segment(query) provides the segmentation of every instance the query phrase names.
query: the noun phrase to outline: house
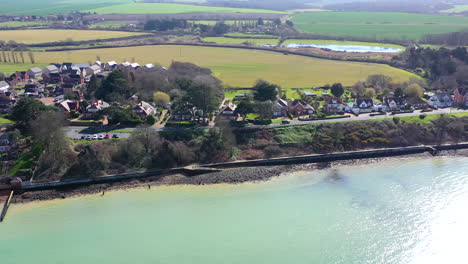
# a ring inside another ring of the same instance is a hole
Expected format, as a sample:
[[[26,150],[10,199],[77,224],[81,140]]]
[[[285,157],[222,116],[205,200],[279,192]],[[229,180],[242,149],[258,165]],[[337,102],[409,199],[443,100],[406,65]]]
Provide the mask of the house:
[[[382,110],[385,111],[399,111],[403,109],[404,109],[406,102],[405,104],[405,99],[400,97],[385,97],[382,104]]]
[[[318,95],[309,91],[305,91],[304,94],[305,96],[310,97],[312,98],[317,96]]]
[[[6,153],[11,151],[16,148],[16,141],[14,138],[10,133],[6,132],[2,132],[1,134],[0,132],[0,153]]]
[[[345,109],[345,106],[340,98],[334,97],[328,97],[324,105],[324,108],[325,112],[333,114],[339,113],[343,113]]]
[[[88,67],[89,68],[91,65],[88,63],[77,63],[79,64],[74,64],[72,68],[73,69],[74,69],[78,68],[80,71],[80,73],[84,73]],[[75,67],[77,68],[74,68]]]
[[[412,109],[427,109],[430,107],[428,103],[420,98],[418,97],[411,97],[406,99],[406,103],[410,105],[414,108]]]
[[[146,120],[148,116],[156,114],[156,109],[150,104],[144,101],[142,101],[137,105],[136,105],[132,108],[132,112],[139,116],[140,119],[145,120]]]
[[[227,120],[235,121],[238,119],[239,115],[235,113],[235,111],[237,107],[236,105],[232,103],[228,103],[228,104],[222,107],[219,112],[218,116],[219,116]]]
[[[289,109],[288,102],[282,99],[281,99],[274,101],[272,104],[272,109],[273,117],[284,117],[288,116]]]
[[[85,69],[85,72],[86,76],[90,76],[99,74],[101,71],[101,67],[97,65],[93,65]]]
[[[40,90],[40,89],[39,85],[35,84],[26,84],[24,87],[25,93],[35,94],[39,94]]]
[[[17,71],[17,72],[11,75],[10,77],[11,79],[15,79],[18,83],[21,82],[25,82],[29,80],[30,78],[29,73],[24,71],[20,72]],[[10,84],[11,86],[11,83]]]
[[[59,73],[59,68],[54,65],[49,65],[45,67],[42,71],[42,75],[48,75],[52,73]]]
[[[31,80],[32,79],[37,79],[41,77],[42,77],[42,69],[41,69],[37,67],[32,67],[34,68],[29,69],[27,72]]]
[[[43,75],[43,80],[48,83],[62,83],[64,78],[62,74],[58,73],[51,73],[47,75]]]
[[[107,71],[111,71],[115,69],[117,66],[118,65],[117,62],[113,61],[111,61],[107,62],[104,66],[104,69]]]
[[[290,113],[295,116],[297,116],[310,115],[314,113],[314,108],[308,104],[303,100],[299,100],[297,99],[289,103],[289,113]]]
[[[63,81],[65,83],[82,84],[85,82],[84,78],[79,74],[69,74],[64,76]]]
[[[9,90],[10,88],[10,87],[9,83],[8,83],[4,81],[0,81],[0,92],[5,92]]]
[[[99,100],[87,106],[84,114],[84,118],[87,119],[94,119],[98,117],[98,112],[110,106],[110,105],[102,100]]]
[[[5,78],[4,81],[8,83],[11,86],[9,87],[14,89],[19,83],[19,81],[17,79],[9,77]]]
[[[442,108],[452,107],[453,106],[453,102],[452,97],[448,92],[438,92],[433,95],[430,98],[427,102],[431,107]]]
[[[65,114],[69,114],[73,112],[78,112],[80,107],[80,105],[79,101],[67,100],[63,100],[65,101],[58,102],[54,105],[56,106],[62,110]]]
[[[153,69],[155,67],[154,64],[146,64],[144,67],[147,69]]]
[[[355,104],[353,110],[354,113],[370,113],[376,110],[374,108],[374,103],[373,99],[365,98],[360,98],[355,101]]]
[[[454,92],[454,103],[462,107],[468,107],[468,88],[456,88]]]
[[[15,94],[11,92],[4,92],[0,93],[0,113],[5,114],[10,113],[17,101]]]
[[[129,65],[134,69],[136,69],[140,68],[140,65],[138,63],[133,63]]]

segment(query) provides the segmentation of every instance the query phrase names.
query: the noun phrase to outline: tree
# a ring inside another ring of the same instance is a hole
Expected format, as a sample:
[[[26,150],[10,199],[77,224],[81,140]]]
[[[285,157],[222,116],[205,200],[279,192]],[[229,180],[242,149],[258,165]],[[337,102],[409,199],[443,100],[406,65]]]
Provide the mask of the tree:
[[[365,86],[363,82],[360,81],[356,83],[351,89],[352,92],[354,97],[359,98],[364,96],[365,94]]]
[[[217,93],[218,90],[215,83],[211,79],[207,78],[199,78],[195,79],[188,89],[185,97],[185,101],[188,102],[197,108],[197,109],[202,111],[202,115],[203,119],[211,115],[218,107],[221,101]]]
[[[263,26],[264,24],[264,22],[262,18],[259,18],[257,21],[257,25],[259,26]]]
[[[273,20],[273,23],[278,26],[282,25],[281,24],[281,19],[279,18],[277,18]]]
[[[0,72],[0,81],[3,81],[5,78],[5,74],[2,72]]]
[[[371,98],[374,98],[376,96],[376,92],[374,88],[367,88],[365,93],[365,97],[373,99]]]
[[[395,89],[394,94],[395,97],[404,97],[404,92],[402,88],[399,87]]]
[[[263,102],[260,102],[255,105],[255,110],[259,115],[261,120],[267,119],[271,119],[272,117],[272,103],[267,101]]]
[[[145,122],[149,125],[151,126],[155,124],[156,122],[156,120],[154,116],[153,115],[149,115],[146,120]]]
[[[334,84],[333,84],[331,88],[331,92],[335,97],[340,98],[344,93],[344,89],[341,83],[336,83]]]
[[[34,53],[30,51],[29,50],[28,55],[30,59],[30,62],[33,64],[35,64],[35,60]]]
[[[226,34],[229,30],[229,26],[222,22],[218,22],[213,28],[213,32],[217,35],[221,35]]]
[[[268,82],[263,80],[258,80],[254,87],[254,99],[260,101],[275,100],[278,94],[280,88],[278,85],[272,84]]]
[[[376,91],[380,91],[379,92],[384,89],[389,87],[392,82],[392,78],[388,76],[379,74],[374,74],[376,75],[372,75],[368,76],[366,83],[367,88],[368,87],[372,87],[376,89]]]
[[[241,101],[238,105],[235,111],[235,114],[239,114],[242,118],[244,121],[245,119],[249,113],[253,113],[254,111],[252,103],[251,103],[247,101]]]
[[[10,115],[10,119],[16,122],[16,126],[23,132],[29,132],[30,124],[31,120],[36,120],[42,113],[55,108],[48,107],[38,100],[30,98],[21,98],[18,102],[13,108]]]
[[[117,70],[109,74],[107,78],[103,81],[101,86],[100,86],[95,93],[95,97],[99,99],[103,99],[107,101],[123,101],[133,95],[133,87],[129,83],[124,77],[121,71]]]
[[[153,97],[154,99],[154,103],[157,105],[162,107],[165,106],[170,103],[170,96],[167,94],[163,92],[156,92]]]
[[[414,83],[410,85],[409,85],[406,90],[406,96],[411,97],[422,97],[424,94],[424,89],[418,84]]]
[[[101,85],[101,82],[99,78],[95,75],[93,75],[90,79],[87,90],[86,91],[86,98],[89,100],[95,99],[95,94]]]

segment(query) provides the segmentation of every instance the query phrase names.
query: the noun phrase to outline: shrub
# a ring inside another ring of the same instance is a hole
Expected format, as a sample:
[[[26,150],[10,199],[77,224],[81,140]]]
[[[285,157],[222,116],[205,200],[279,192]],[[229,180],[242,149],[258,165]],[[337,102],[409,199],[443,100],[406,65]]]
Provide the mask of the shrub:
[[[396,117],[393,117],[393,120],[394,124],[397,124],[397,126],[400,122],[400,118]]]
[[[422,115],[419,115],[419,117],[421,120],[426,118],[428,116],[424,114],[420,114]]]

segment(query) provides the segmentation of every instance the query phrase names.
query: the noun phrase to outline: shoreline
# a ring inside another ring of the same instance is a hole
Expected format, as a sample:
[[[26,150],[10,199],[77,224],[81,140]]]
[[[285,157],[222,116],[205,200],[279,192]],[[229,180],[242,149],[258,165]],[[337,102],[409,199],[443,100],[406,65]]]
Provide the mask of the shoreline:
[[[96,195],[113,191],[143,188],[149,188],[161,186],[188,185],[208,185],[227,184],[258,183],[265,182],[273,178],[299,171],[307,171],[329,169],[351,166],[369,165],[381,162],[404,159],[427,158],[434,158],[428,153],[411,155],[392,157],[339,161],[323,163],[316,163],[297,165],[286,165],[266,167],[244,167],[229,169],[223,171],[190,177],[179,174],[160,176],[155,176],[142,179],[137,179],[126,182],[120,182],[99,184],[69,188],[49,190],[33,191],[17,195],[12,199],[12,204],[25,204],[40,201],[57,200],[71,198],[75,198],[88,195]],[[444,151],[437,157],[468,157],[468,150],[459,150],[457,151]]]

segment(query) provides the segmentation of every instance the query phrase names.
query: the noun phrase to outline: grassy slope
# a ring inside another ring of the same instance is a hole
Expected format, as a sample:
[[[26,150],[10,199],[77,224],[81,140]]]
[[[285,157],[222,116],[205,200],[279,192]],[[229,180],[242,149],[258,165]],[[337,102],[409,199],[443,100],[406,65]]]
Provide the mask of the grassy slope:
[[[100,8],[89,10],[91,12],[95,12],[101,14],[111,14],[115,13],[130,14],[143,14],[147,13],[162,14],[189,13],[258,13],[287,13],[285,12],[275,11],[269,10],[255,9],[235,8],[219,7],[203,6],[180,4],[158,3],[130,3],[128,4],[116,5]]]
[[[277,39],[250,39],[246,38],[246,39],[239,38],[235,38],[215,37],[206,37],[208,38],[203,38],[203,41],[210,42],[220,43],[231,44],[241,44],[246,42],[251,43],[254,45],[277,45],[279,40]]]
[[[394,48],[401,49],[405,49],[405,47],[399,45],[380,43],[365,42],[349,41],[342,41],[328,40],[296,39],[290,39],[283,42],[283,45],[294,44],[294,43],[299,44],[297,43],[304,44],[308,44],[329,45],[349,45],[364,46],[379,47]]]
[[[81,0],[77,1],[71,0],[49,0],[45,1],[35,0],[22,0],[19,2],[16,0],[1,0],[2,7],[6,8],[0,8],[0,14],[11,15],[44,15],[66,13],[74,11],[80,11],[108,6],[113,5],[134,2],[131,0]]]
[[[263,51],[221,48],[178,46],[147,46],[143,47],[137,47],[106,49],[100,49],[60,52],[51,52],[35,53],[36,61],[44,63],[67,61],[80,62],[92,61],[99,55],[103,61],[115,60],[120,62],[134,58],[138,63],[158,63],[167,66],[173,61],[191,62],[212,69],[218,77],[228,85],[245,87],[249,87],[258,79],[265,79],[289,88],[302,87],[310,87],[329,83],[340,82],[346,85],[353,85],[356,81],[366,79],[369,74],[384,74],[392,76],[397,81],[404,81],[416,76],[408,72],[385,65],[366,63],[343,62],[309,58]]]
[[[19,43],[25,43],[27,44],[40,43],[62,41],[69,39],[77,41],[99,39],[115,38],[131,36],[136,35],[140,35],[143,33],[131,33],[127,32],[107,31],[82,30],[5,30],[0,32],[0,39],[6,41],[13,40]]]
[[[303,13],[295,15],[293,19],[298,29],[305,32],[323,35],[347,37],[345,36],[350,36],[376,38],[420,39],[423,35],[450,32],[468,28],[468,17],[454,17],[438,15],[431,15],[400,13],[370,12],[315,12],[313,13]]]
[[[439,12],[444,13],[459,13],[468,11],[468,5],[455,5],[455,7],[453,8],[441,11]]]

